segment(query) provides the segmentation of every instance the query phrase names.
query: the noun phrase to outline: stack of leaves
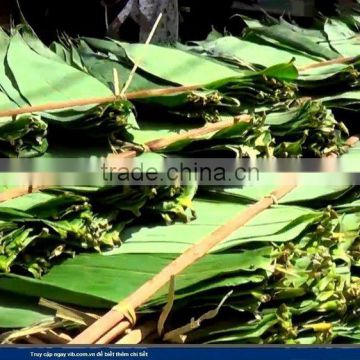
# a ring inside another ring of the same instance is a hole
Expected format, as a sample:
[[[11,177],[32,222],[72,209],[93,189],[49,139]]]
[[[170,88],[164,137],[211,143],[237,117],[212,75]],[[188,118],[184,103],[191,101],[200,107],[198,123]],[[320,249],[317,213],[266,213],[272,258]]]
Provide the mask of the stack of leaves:
[[[46,152],[48,145],[46,138],[47,130],[47,124],[38,116],[31,116],[24,115],[14,118],[16,119],[8,118],[0,118],[0,157],[33,157],[42,155]]]
[[[349,134],[345,125],[341,122],[336,121],[332,111],[326,108],[321,102],[313,101],[308,101],[297,108],[289,109],[288,111],[280,113],[276,112],[268,114],[266,118],[266,122],[270,127],[271,133],[275,139],[277,145],[275,149],[275,156],[278,157],[323,157],[331,154],[342,155],[346,150],[344,140]]]
[[[270,106],[293,99],[296,94],[296,87],[287,81],[295,78],[297,74],[293,66],[288,64],[281,65],[261,71],[240,70],[239,68],[225,65],[210,59],[206,59],[179,49],[150,45],[122,43],[110,40],[102,40],[85,38],[74,43],[70,42],[67,48],[57,43],[52,45],[57,54],[70,64],[74,64],[74,57],[81,59],[84,69],[107,85],[113,84],[112,68],[116,68],[120,76],[120,86],[124,85],[134,64],[138,64],[139,68],[130,85],[129,90],[149,89],[177,85],[200,85],[207,90],[172,96],[138,100],[144,105],[160,105],[173,113],[190,118],[202,118],[208,121],[216,121],[219,113],[228,112],[232,113],[263,106]]]
[[[252,344],[275,343],[298,344],[333,343],[356,343],[360,342],[359,303],[359,215],[359,187],[299,187],[274,206],[253,218],[248,224],[234,233],[203,258],[175,278],[174,294],[164,288],[138,310],[145,315],[141,319],[158,318],[160,309],[174,297],[174,303],[168,317],[160,328],[160,336],[152,335],[152,341],[199,343],[241,343]],[[10,297],[20,294],[29,296],[29,303],[42,296],[57,302],[103,310],[129,295],[192,245],[259,199],[274,189],[269,186],[238,189],[203,188],[194,201],[197,219],[187,224],[178,223],[170,227],[134,224],[123,231],[124,245],[107,253],[80,255],[56,265],[39,280],[13,274],[4,274],[0,279],[0,288],[6,296],[2,312],[11,313]],[[19,320],[13,315],[11,327],[16,328]],[[9,322],[0,319],[0,326],[11,328]]]
[[[112,92],[100,82],[91,76],[68,65],[59,57],[44,45],[40,41],[28,27],[14,29],[10,37],[4,31],[0,31],[0,87],[3,93],[0,99],[0,108],[6,110],[16,107],[20,107],[28,105],[43,105],[49,103],[105,96],[112,96]],[[107,146],[108,141],[121,138],[122,134],[131,123],[136,125],[132,112],[132,105],[126,101],[120,100],[110,104],[95,106],[85,106],[47,112],[40,114],[42,119],[49,126],[49,135],[54,142],[69,144],[71,137],[76,144],[82,143],[86,146],[94,143],[94,138],[99,139]],[[24,139],[25,144],[29,142],[26,130],[34,127],[33,123],[28,120],[32,125],[24,128],[23,133],[18,134],[19,139]],[[11,139],[11,128],[5,128],[9,133],[8,137]],[[27,116],[31,119],[39,119],[35,116]],[[41,122],[41,127],[47,126]],[[25,151],[20,155],[26,155]],[[4,137],[8,135],[6,131]],[[34,136],[36,140],[38,136]]]
[[[269,17],[262,21],[241,17],[247,26],[241,37],[227,36],[212,31],[207,40],[193,43],[187,46],[179,45],[180,48],[196,53],[205,57],[209,57],[221,62],[251,68],[257,71],[261,71],[270,66],[274,66],[279,63],[293,62],[298,71],[298,76],[292,80],[299,88],[299,95],[306,98],[310,97],[323,102],[325,106],[335,111],[336,117],[342,120],[346,119],[346,125],[354,132],[357,128],[354,117],[348,116],[359,111],[359,78],[360,70],[359,53],[360,45],[358,31],[358,12],[354,11],[350,13],[345,13],[336,18],[323,18],[318,20],[313,29],[303,28],[283,19],[276,19]],[[325,62],[331,61],[324,66],[319,66],[319,62]]]
[[[23,115],[15,118],[7,117],[0,118],[0,155],[4,157],[30,157],[42,155],[47,149],[47,142],[46,138],[47,130],[47,124],[42,120],[40,116],[32,115]],[[16,108],[20,105],[25,105],[25,103],[21,103],[15,104],[11,99],[10,94],[9,96],[4,93],[2,84],[0,87],[0,110],[7,110]],[[3,85],[5,82],[9,83],[11,80],[4,77],[4,53],[0,50],[0,81]],[[7,45],[7,35],[0,30],[0,49],[5,50]]]
[[[304,29],[296,25],[288,23],[283,19],[279,21],[273,19],[271,26],[266,26],[262,23],[244,19],[249,26],[242,38],[231,36],[223,36],[217,33],[211,33],[207,40],[194,43],[184,48],[193,52],[212,57],[220,61],[233,62],[259,70],[281,63],[293,62],[300,72],[296,83],[303,91],[322,92],[340,91],[345,88],[358,86],[359,72],[359,64],[357,60],[359,44],[355,32],[348,28],[346,24],[337,19],[327,19],[316,29]],[[337,59],[342,57],[355,56],[352,64],[335,64],[323,67],[312,67],[318,62]]]
[[[315,29],[304,29],[283,20],[268,18],[265,24],[255,20],[244,19],[248,26],[242,38],[212,34],[208,40],[188,46],[180,45],[176,48],[84,38],[75,41],[65,37],[62,43],[53,43],[51,49],[47,49],[28,27],[20,27],[13,30],[11,36],[1,31],[0,72],[0,84],[3,94],[0,108],[7,108],[88,97],[110,95],[118,87],[124,91],[158,89],[181,85],[200,85],[199,89],[174,95],[163,95],[134,99],[138,120],[132,112],[132,104],[124,100],[105,105],[80,107],[48,112],[15,120],[4,119],[5,124],[9,123],[17,129],[15,136],[6,125],[0,139],[6,156],[33,156],[46,152],[45,129],[48,125],[50,154],[54,144],[66,145],[70,143],[75,147],[101,146],[116,152],[128,149],[144,150],[144,143],[170,133],[188,130],[205,122],[215,122],[244,113],[256,114],[252,123],[239,125],[197,141],[186,141],[169,147],[165,152],[176,152],[187,155],[201,151],[205,156],[207,149],[226,155],[230,150],[231,156],[321,157],[332,152],[340,156],[344,151],[343,143],[348,133],[342,123],[335,120],[331,112],[318,103],[303,103],[296,90],[299,86],[304,96],[320,98],[327,107],[337,109],[358,111],[358,91],[352,90],[358,86],[358,63],[355,59],[352,64],[334,64],[330,66],[303,68],[314,63],[346,56],[358,49],[355,27],[340,19],[328,19],[319,23]],[[114,85],[114,68],[120,76],[119,83]],[[131,71],[136,63],[139,67],[134,75]],[[32,125],[23,127],[24,119]],[[266,112],[266,119],[259,116]],[[151,139],[147,136],[156,133]]]
[[[31,273],[34,277],[39,277],[48,271],[52,265],[67,256],[75,256],[78,252],[108,250],[119,246],[121,242],[120,235],[125,226],[141,215],[154,216],[160,216],[169,223],[176,219],[187,221],[188,217],[185,211],[190,205],[194,189],[187,188],[166,187],[162,188],[148,187],[105,187],[103,188],[72,188],[50,189],[24,196],[2,203],[0,209],[0,272],[9,272]]]
[[[322,157],[332,154],[341,155],[346,151],[345,140],[348,136],[348,131],[344,124],[336,121],[331,111],[325,107],[322,103],[314,101],[307,101],[302,104],[285,110],[273,112],[264,115],[254,114],[249,121],[240,121],[232,126],[196,138],[177,141],[158,151],[167,154],[176,154],[189,157],[201,156],[226,157],[248,157],[252,158],[261,157],[297,158],[302,157]],[[162,135],[158,131],[162,124],[154,123],[148,125],[145,129],[131,131],[131,136],[128,141],[141,145]],[[172,131],[177,132],[175,127]]]
[[[266,221],[266,215],[254,219],[247,228],[240,230],[218,248],[213,256],[215,265],[217,257],[219,269],[216,275],[210,273],[206,263],[210,258],[199,263],[175,280],[175,301],[172,314],[162,335],[163,340],[167,342],[208,343],[287,344],[358,343],[360,339],[359,304],[360,300],[359,253],[359,188],[338,189],[323,193],[312,187],[313,195],[317,193],[318,198],[308,202],[302,193],[307,189],[299,189],[284,199],[286,204],[302,203],[302,208],[284,206],[282,210],[293,214],[293,220],[284,221],[286,216],[276,217],[277,222]],[[252,191],[236,190],[216,191],[224,202],[246,197],[250,199]],[[184,278],[199,270],[208,279],[193,285],[189,284],[184,288]],[[166,300],[165,293],[162,298],[156,297],[147,306],[147,310]],[[222,300],[229,290],[233,291],[223,304]],[[184,313],[188,313],[189,324],[184,323]],[[333,204],[323,208],[326,201]]]

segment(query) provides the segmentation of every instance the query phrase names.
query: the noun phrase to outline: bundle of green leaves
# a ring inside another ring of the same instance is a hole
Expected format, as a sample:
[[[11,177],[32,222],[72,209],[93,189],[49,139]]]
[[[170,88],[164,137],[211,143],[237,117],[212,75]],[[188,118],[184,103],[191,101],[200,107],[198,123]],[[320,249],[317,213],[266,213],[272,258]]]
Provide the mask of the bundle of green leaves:
[[[231,235],[204,257],[175,278],[174,293],[169,295],[166,286],[139,309],[143,320],[158,319],[160,310],[174,297],[174,302],[169,315],[162,328],[161,336],[152,341],[161,342],[263,344],[267,343],[288,344],[358,343],[360,339],[359,306],[360,297],[359,262],[359,188],[350,186],[336,187],[299,186],[272,207],[258,215]],[[193,202],[198,218],[188,223],[177,223],[172,226],[148,226],[143,223],[133,223],[122,232],[123,246],[100,254],[82,254],[56,265],[39,280],[16,274],[3,274],[0,278],[2,313],[9,316],[0,317],[0,327],[15,328],[24,325],[24,320],[16,316],[15,306],[19,312],[19,293],[24,301],[20,308],[30,319],[47,319],[49,315],[39,308],[30,307],[39,297],[92,309],[107,309],[133,292],[193,244],[225,223],[273,190],[272,186],[236,188],[201,188]],[[13,297],[18,300],[13,307],[9,300]]]
[[[67,256],[74,257],[78,252],[110,250],[121,245],[121,233],[126,225],[130,223],[143,214],[156,216],[170,223],[177,219],[187,221],[190,216],[185,211],[191,205],[191,201],[194,190],[186,188],[166,187],[162,188],[148,187],[105,187],[103,188],[73,188],[49,189],[4,202],[0,207],[0,271],[7,272],[31,273],[34,277],[40,277],[49,270],[52,265]]]
[[[43,105],[49,103],[105,96],[111,96],[113,93],[99,81],[91,76],[68,65],[39,40],[28,27],[13,28],[11,36],[1,30],[0,35],[0,88],[2,92],[0,99],[0,108],[6,110],[31,105]],[[17,150],[17,155],[24,156],[32,156],[36,150],[40,155],[46,151],[46,146],[39,146],[40,138],[38,130],[32,132],[32,128],[47,128],[52,141],[62,144],[69,144],[71,138],[75,138],[77,143],[83,143],[83,147],[94,143],[94,139],[100,139],[106,147],[121,135],[130,126],[136,125],[132,111],[132,106],[128,101],[120,100],[110,104],[75,107],[62,110],[50,111],[35,115],[27,115],[31,126],[27,126],[16,136],[28,145],[30,137],[35,151],[27,151]],[[2,138],[12,138],[11,125],[4,128]],[[20,119],[12,120],[16,129],[16,124]],[[34,126],[35,121],[39,124],[41,118],[41,125]],[[27,133],[36,133],[32,138]],[[25,116],[21,116],[22,122]],[[8,119],[7,124],[12,123]],[[44,133],[40,136],[45,137]]]

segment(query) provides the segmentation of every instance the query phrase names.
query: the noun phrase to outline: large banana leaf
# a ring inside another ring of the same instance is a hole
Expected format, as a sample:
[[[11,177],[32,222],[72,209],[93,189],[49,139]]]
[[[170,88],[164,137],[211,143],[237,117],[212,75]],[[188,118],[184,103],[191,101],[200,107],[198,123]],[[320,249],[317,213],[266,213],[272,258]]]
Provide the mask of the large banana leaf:
[[[185,108],[177,111],[188,113],[192,118],[203,108],[209,108],[214,107],[224,111],[234,111],[283,101],[294,98],[296,89],[283,81],[288,80],[294,80],[297,76],[296,70],[292,64],[287,63],[274,66],[259,72],[247,71],[232,68],[218,62],[177,49],[157,46],[148,47],[138,44],[117,43],[117,49],[114,43],[85,38],[85,41],[93,48],[104,52],[104,57],[90,53],[88,47],[84,47],[84,43],[80,42],[79,51],[85,65],[94,66],[94,64],[103,62],[103,66],[98,65],[96,69],[101,69],[100,75],[92,71],[93,76],[105,79],[108,84],[112,82],[108,66],[116,59],[125,67],[131,67],[137,62],[136,60],[143,52],[147,53],[144,60],[139,63],[140,70],[133,80],[134,84],[138,83],[147,86],[146,81],[165,84],[200,85],[212,90],[219,90],[217,96],[211,94],[201,96],[197,94],[190,96],[170,96],[147,99],[146,103],[155,104],[159,103],[164,106],[171,107],[188,104],[189,109]],[[164,56],[172,62],[166,61],[164,66],[157,60]],[[199,108],[196,112],[196,107],[190,113],[191,105],[197,104]],[[240,106],[234,102],[234,98],[240,101]],[[266,77],[273,78],[270,82]],[[92,58],[92,65],[88,62]],[[124,70],[126,74],[130,70]],[[140,86],[134,85],[135,89]]]
[[[205,53],[219,59],[228,59],[228,61],[238,62],[239,65],[244,64],[245,67],[247,64],[252,66],[269,67],[282,63],[287,63],[292,61],[294,59],[295,66],[304,66],[309,65],[318,61],[318,58],[309,54],[307,55],[301,53],[293,50],[285,50],[263,44],[259,44],[248,41],[232,36],[225,36],[215,40],[199,42],[189,46],[187,48],[196,52]]]
[[[21,94],[27,99],[30,104],[36,105],[59,101],[82,99],[88,97],[103,96],[107,96],[111,95],[110,90],[91,77],[84,74],[65,64],[45,58],[32,50],[26,43],[18,31],[11,38],[7,54],[7,63]],[[27,67],[24,66],[23,59],[26,59]]]
[[[1,291],[0,302],[0,329],[7,329],[22,328],[30,326],[44,321],[51,320],[52,318],[51,314],[43,308],[38,305],[35,299],[17,295],[11,294]]]
[[[249,29],[245,37],[245,41],[247,39],[259,42],[263,42],[272,44],[276,47],[284,49],[290,49],[321,58],[326,59],[333,59],[338,57],[338,53],[328,48],[327,45],[320,44],[320,40],[325,40],[325,37],[321,33],[317,33],[318,37],[312,39],[307,32],[295,26],[291,26],[283,22],[281,23],[270,26],[253,28]]]

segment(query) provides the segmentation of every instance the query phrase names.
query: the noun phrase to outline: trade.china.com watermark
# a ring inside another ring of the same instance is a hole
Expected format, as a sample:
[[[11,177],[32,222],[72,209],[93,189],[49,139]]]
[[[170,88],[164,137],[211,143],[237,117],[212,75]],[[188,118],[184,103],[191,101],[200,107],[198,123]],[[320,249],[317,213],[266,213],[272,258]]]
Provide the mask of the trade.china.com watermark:
[[[148,165],[146,161],[132,166],[120,166],[104,164],[101,167],[104,182],[109,183],[128,183],[134,185],[165,185],[177,183],[184,184],[195,182],[202,185],[237,185],[250,182],[258,182],[260,179],[260,172],[258,168],[253,166],[227,166],[217,162],[211,162],[199,163],[195,162],[186,162],[168,163],[160,167]]]

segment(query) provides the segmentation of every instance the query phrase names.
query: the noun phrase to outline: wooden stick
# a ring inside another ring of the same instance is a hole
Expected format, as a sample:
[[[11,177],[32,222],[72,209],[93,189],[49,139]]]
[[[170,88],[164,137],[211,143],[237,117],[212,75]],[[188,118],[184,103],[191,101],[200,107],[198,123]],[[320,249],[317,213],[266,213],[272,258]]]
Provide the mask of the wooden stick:
[[[221,121],[216,123],[206,124],[205,126],[187,131],[180,134],[175,134],[170,136],[149,141],[150,142],[145,143],[145,150],[153,152],[159,151],[176,142],[187,139],[194,139],[210,133],[222,130],[232,126],[239,122],[248,122],[252,119],[250,115],[241,115],[234,118]],[[119,154],[112,154],[108,156],[108,160],[116,160],[136,157],[137,154],[136,151],[126,151]]]
[[[159,151],[164,148],[178,141],[188,139],[193,139],[204,135],[213,132],[219,131],[232,126],[239,122],[248,122],[252,119],[250,115],[242,115],[231,119],[222,121],[215,123],[208,124],[200,128],[195,129],[184,132],[184,133],[172,135],[168,137],[154,140],[145,144],[151,151]]]
[[[323,67],[336,64],[345,64],[353,62],[360,58],[358,57],[360,56],[356,56],[352,57],[342,57],[335,59],[326,61],[318,62],[302,67],[298,68],[298,71],[301,72],[305,72],[312,69]]]
[[[141,58],[135,62],[128,79],[125,84],[122,90],[121,95],[124,95],[128,89],[138,68],[140,64],[143,59]],[[145,51],[150,43],[159,25],[162,18],[163,13],[160,13],[153,26],[145,43]]]
[[[296,185],[294,181],[293,184],[282,186],[266,197],[254,204],[250,206],[231,220],[218,228],[199,242],[190,247],[176,259],[164,268],[156,275],[144,284],[129,296],[122,302],[135,310],[149,299],[167,283],[171,277],[180,274],[187,268],[207,254],[211,249],[223,241],[234,232],[243,226],[257,215],[267,209],[295,188]],[[117,325],[124,319],[124,314],[114,307],[101,318],[70,342],[70,344],[92,344],[96,342]]]
[[[56,102],[32,106],[27,106],[19,108],[0,111],[0,117],[6,117],[19,115],[23,114],[43,112],[54,110],[58,110],[80,106],[106,104],[122,99],[132,100],[153,97],[176,94],[190,91],[202,88],[205,86],[203,85],[191,85],[189,86],[183,86],[163,88],[157,89],[141,90],[125,94],[119,97],[113,95],[105,97],[97,97]]]
[[[120,322],[98,340],[97,339],[96,344],[108,344],[114,340],[115,339],[119,337],[119,334],[121,334],[132,326],[128,320],[125,320]]]
[[[120,96],[121,94],[120,89],[120,85],[119,76],[118,72],[116,68],[113,68],[113,76],[114,94],[116,96]]]

